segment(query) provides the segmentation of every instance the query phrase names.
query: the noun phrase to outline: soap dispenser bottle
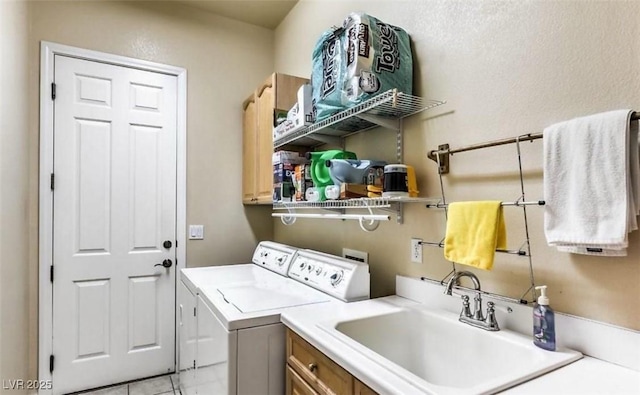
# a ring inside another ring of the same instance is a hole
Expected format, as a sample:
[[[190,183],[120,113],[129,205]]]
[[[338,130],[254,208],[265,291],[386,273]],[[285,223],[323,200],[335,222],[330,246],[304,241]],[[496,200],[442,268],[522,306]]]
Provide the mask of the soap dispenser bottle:
[[[541,293],[533,310],[533,343],[537,346],[546,350],[555,351],[556,347],[555,334],[555,324],[554,313],[549,304],[549,299],[546,295],[547,285],[536,287]]]

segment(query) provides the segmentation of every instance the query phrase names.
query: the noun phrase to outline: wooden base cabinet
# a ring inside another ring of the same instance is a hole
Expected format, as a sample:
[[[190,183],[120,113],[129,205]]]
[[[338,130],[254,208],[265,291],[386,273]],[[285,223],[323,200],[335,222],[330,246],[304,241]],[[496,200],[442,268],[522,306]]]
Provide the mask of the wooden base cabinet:
[[[350,395],[354,394],[365,395],[375,395],[374,391],[358,380],[336,363],[330,359],[291,330],[287,328],[287,358],[286,395],[306,395]]]
[[[305,79],[278,73],[274,73],[265,80],[243,103],[243,167],[242,198],[244,204],[272,204],[273,174],[272,158],[273,150],[273,135],[274,117],[276,112],[286,112],[297,102],[297,92],[300,86],[309,82]]]

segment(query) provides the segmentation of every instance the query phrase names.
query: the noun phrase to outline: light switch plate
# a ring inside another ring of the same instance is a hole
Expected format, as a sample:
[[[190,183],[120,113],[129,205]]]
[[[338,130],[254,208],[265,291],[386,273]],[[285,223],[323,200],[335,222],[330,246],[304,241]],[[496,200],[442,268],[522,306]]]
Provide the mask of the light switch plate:
[[[189,228],[189,239],[194,240],[200,240],[204,239],[204,225],[190,225]]]

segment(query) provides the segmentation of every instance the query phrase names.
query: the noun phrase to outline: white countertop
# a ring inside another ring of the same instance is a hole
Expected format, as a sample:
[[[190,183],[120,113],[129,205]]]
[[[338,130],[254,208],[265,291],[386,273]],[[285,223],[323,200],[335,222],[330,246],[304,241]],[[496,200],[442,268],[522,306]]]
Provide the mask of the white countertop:
[[[365,384],[381,394],[399,394],[406,395],[423,393],[416,387],[367,357],[347,347],[333,336],[318,326],[319,323],[339,319],[349,320],[391,312],[402,306],[416,306],[417,302],[397,296],[382,298],[353,303],[325,304],[303,306],[285,311],[281,315],[282,322]],[[518,394],[640,394],[640,372],[585,356],[583,359],[507,390],[502,393]]]

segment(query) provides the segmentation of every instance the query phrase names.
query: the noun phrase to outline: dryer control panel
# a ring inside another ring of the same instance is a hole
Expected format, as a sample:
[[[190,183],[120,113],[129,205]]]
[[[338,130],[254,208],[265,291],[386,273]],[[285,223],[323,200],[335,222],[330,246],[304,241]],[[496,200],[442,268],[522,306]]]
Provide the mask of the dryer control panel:
[[[257,265],[269,270],[277,273],[283,276],[287,276],[292,261],[298,250],[292,247],[282,244],[268,241],[264,241],[259,243],[259,244],[254,251],[252,262]]]
[[[299,250],[293,259],[288,273],[289,277],[319,290],[346,302],[368,299],[370,290],[369,265],[340,257],[310,250]]]

